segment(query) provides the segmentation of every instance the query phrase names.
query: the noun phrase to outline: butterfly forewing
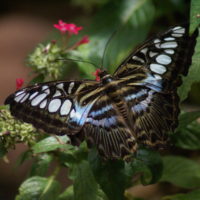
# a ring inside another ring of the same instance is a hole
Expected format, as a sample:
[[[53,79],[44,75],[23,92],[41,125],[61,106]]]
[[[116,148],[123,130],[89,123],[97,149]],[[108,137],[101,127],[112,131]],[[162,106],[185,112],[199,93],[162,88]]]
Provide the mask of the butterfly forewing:
[[[188,68],[191,63],[191,58],[194,51],[194,46],[196,42],[197,29],[193,35],[189,36],[188,26],[178,26],[172,28],[165,32],[157,35],[158,36],[149,40],[142,45],[127,58],[117,69],[115,73],[115,76],[124,78],[133,74],[136,76],[137,72],[136,68],[142,67],[145,72],[148,76],[144,79],[140,79],[145,83],[150,84],[154,83],[161,84],[162,90],[166,90],[169,87],[174,87],[174,84],[180,85],[176,77],[182,74],[187,75]]]
[[[92,95],[96,90],[96,93],[100,92],[100,88],[97,87],[98,83],[94,81],[55,81],[57,82],[52,82],[37,84],[33,86],[28,87],[18,91],[7,98],[5,103],[10,104],[10,108],[12,115],[16,116],[17,118],[29,123],[32,123],[35,127],[43,130],[47,132],[61,135],[66,134],[74,134],[78,132],[84,124],[88,112],[95,101],[98,97],[98,95]]]

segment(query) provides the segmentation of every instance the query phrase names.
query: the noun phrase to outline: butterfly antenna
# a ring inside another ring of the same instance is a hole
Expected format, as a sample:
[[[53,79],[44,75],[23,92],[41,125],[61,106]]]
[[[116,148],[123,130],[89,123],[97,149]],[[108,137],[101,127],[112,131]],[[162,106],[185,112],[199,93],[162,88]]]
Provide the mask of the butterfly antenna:
[[[116,29],[111,35],[106,43],[103,54],[102,59],[100,70],[101,69],[102,71],[103,67],[104,64],[106,51],[110,42],[114,36],[115,36],[118,31],[118,29]]]
[[[55,60],[66,61],[79,62],[91,64],[92,65],[96,68],[98,68],[98,67],[95,63],[88,61],[81,60],[68,58],[62,59],[64,58],[59,58],[61,59],[57,59]]]

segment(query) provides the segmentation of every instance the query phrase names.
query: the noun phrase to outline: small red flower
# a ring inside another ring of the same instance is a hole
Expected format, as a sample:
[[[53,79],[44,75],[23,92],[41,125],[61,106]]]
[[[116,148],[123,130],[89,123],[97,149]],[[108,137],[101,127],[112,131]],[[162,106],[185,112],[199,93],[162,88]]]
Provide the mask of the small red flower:
[[[62,32],[60,33],[65,33],[67,30],[68,32],[67,28],[67,24],[61,20],[60,21],[59,19],[58,24],[54,24],[54,27],[59,30]]]
[[[83,37],[78,43],[78,45],[86,44],[90,42],[89,37],[87,36],[83,36]]]
[[[67,30],[69,33],[70,34],[76,34],[76,36],[81,29],[82,31],[82,29],[81,25],[80,27],[78,27],[74,24],[67,24],[66,26]]]
[[[60,33],[64,33],[63,34],[67,32],[71,35],[74,34],[78,34],[79,31],[82,30],[82,27],[78,27],[74,24],[68,24],[64,22],[61,20],[59,20],[58,24],[54,24],[54,27],[59,30],[62,32]]]
[[[17,78],[16,81],[16,90],[19,90],[22,86],[24,84],[24,80],[21,78]]]
[[[99,73],[102,71],[100,69],[96,69],[96,71],[91,74],[93,75],[97,78],[95,78],[96,81],[100,81],[100,78]]]

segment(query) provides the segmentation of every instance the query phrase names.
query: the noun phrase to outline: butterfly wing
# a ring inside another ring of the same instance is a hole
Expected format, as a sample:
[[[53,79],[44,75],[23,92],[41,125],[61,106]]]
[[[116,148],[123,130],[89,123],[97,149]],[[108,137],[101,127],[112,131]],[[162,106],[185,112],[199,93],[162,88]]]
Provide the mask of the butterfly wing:
[[[128,57],[117,69],[114,74],[116,78],[121,79],[123,84],[127,89],[124,95],[124,101],[126,101],[130,109],[130,117],[133,121],[134,125],[134,131],[137,136],[137,141],[142,144],[146,144],[152,147],[163,147],[167,141],[167,132],[172,131],[176,128],[179,111],[178,105],[179,101],[177,93],[177,88],[181,83],[180,74],[186,75],[190,64],[191,64],[191,59],[196,41],[197,31],[195,31],[193,35],[189,36],[189,31],[187,26],[178,26],[178,27],[174,27],[169,30],[146,42]]]
[[[45,83],[37,84],[18,91],[11,95],[6,99],[5,103],[10,105],[11,114],[19,119],[32,124],[37,128],[49,133],[52,133],[60,135],[66,134],[71,135],[78,133],[84,124],[88,113],[101,92],[101,87],[98,87],[99,82],[93,81],[57,81]]]
[[[83,128],[83,132],[89,146],[96,146],[99,152],[104,158],[113,159],[117,159],[121,158],[128,159],[129,155],[136,151],[137,146],[135,138],[132,133],[123,117],[118,110],[118,109],[111,99],[110,99],[108,95],[104,94],[95,102],[93,106],[88,115],[87,119]]]

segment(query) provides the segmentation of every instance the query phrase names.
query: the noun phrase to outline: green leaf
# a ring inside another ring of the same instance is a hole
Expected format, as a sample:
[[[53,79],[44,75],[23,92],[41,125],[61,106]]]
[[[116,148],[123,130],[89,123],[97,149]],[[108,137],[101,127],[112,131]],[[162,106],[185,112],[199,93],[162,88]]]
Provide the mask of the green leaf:
[[[66,144],[69,139],[66,135],[62,136],[55,136],[57,137],[51,136],[46,138],[40,141],[32,147],[32,148],[35,154],[36,153],[40,153],[47,152],[55,150],[59,148],[63,149],[67,149],[66,150],[70,148],[70,145]]]
[[[161,177],[162,175],[163,165],[162,160],[158,152],[153,151],[149,149],[142,148],[137,151],[136,156],[132,163],[131,162],[131,167],[129,170],[130,177],[134,176],[135,174],[140,173],[142,174],[141,179],[142,184],[145,185],[156,183]]]
[[[55,200],[60,192],[60,186],[58,182],[53,180],[52,177],[46,178],[44,178],[37,176],[27,179],[24,183],[23,182],[19,189],[19,193],[16,197],[16,200],[39,200]]]
[[[90,166],[88,162],[84,160],[83,161],[76,165],[73,170],[75,171],[76,175],[74,181],[74,200],[95,200],[97,199],[97,195],[98,185],[95,179]]]
[[[62,194],[59,195],[58,200],[74,200],[74,191],[73,186],[70,186],[66,189],[65,190]]]
[[[17,161],[16,166],[20,166],[21,165],[26,161],[30,159],[32,159],[32,151],[31,150],[27,150],[23,152],[22,152],[18,158]]]
[[[177,186],[190,189],[191,188],[195,188],[200,187],[200,165],[194,161],[178,156],[165,156],[164,158],[163,156],[164,168],[162,177],[160,181],[163,182],[169,182]]]
[[[105,68],[109,68],[110,71],[114,71],[117,65],[121,63],[123,58],[127,57],[130,52],[138,43],[143,41],[147,35],[154,17],[154,6],[150,0],[126,0],[120,1],[111,1],[106,4],[95,17],[88,33],[90,37],[90,43],[86,45],[82,45],[79,49],[83,60],[89,60],[96,63],[100,68],[103,54],[106,44],[113,33],[117,31],[113,37],[106,50],[105,59],[103,64]],[[78,63],[81,69],[90,77],[92,77],[90,72],[94,72],[94,67],[88,65],[83,63]]]
[[[177,194],[169,196],[163,197],[162,200],[199,200],[200,198],[200,190],[197,190],[190,192],[186,194]]]
[[[200,36],[198,36],[197,39],[196,47],[195,48],[195,52],[192,58],[192,64],[189,69],[189,72],[187,76],[182,78],[183,79],[183,83],[178,89],[178,93],[181,100],[182,101],[186,99],[189,91],[190,91],[191,87],[193,83],[198,82],[200,81],[200,75],[199,77],[200,71],[200,56],[199,58],[200,52]]]
[[[37,76],[30,81],[29,85],[32,85],[38,83],[44,82],[45,77],[43,76],[45,75],[41,74]]]
[[[103,191],[107,196],[109,200],[119,200],[124,199],[124,192],[127,187],[127,178],[129,178],[126,174],[124,168],[125,166],[123,161],[117,160],[112,160],[104,161],[100,158],[96,149],[92,149],[94,150],[91,150],[88,158],[94,174],[97,181]]]
[[[191,22],[190,29],[190,33],[193,33],[196,28],[197,28],[200,23],[200,18],[197,16],[200,15],[200,1],[196,0],[191,0],[190,16],[190,24]]]
[[[31,169],[30,176],[45,176],[49,167],[49,166],[53,159],[53,156],[49,154],[41,154],[36,157],[36,161],[34,161],[34,162]]]
[[[178,147],[185,149],[193,150],[200,149],[200,125],[196,122],[192,122],[195,120],[199,117],[200,117],[200,111],[194,111],[196,112],[192,112],[182,113],[179,117],[179,125],[174,134],[173,133],[171,137],[172,139],[174,144]]]
[[[59,196],[58,200],[74,200],[74,189],[72,185],[70,186],[60,195]],[[101,189],[98,189],[97,194],[97,200],[108,200],[108,199],[105,195]]]
[[[179,115],[179,125],[178,129],[182,129],[187,127],[187,125],[188,125],[195,120],[200,117],[200,111],[195,111],[193,112],[189,112],[183,113]]]
[[[193,150],[197,150],[200,149],[200,124],[196,123],[198,122],[194,122],[190,124],[187,127],[177,130],[172,136],[173,143],[178,147],[185,149]]]

